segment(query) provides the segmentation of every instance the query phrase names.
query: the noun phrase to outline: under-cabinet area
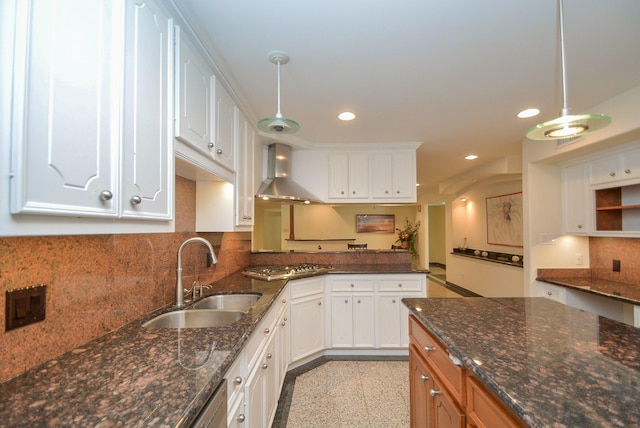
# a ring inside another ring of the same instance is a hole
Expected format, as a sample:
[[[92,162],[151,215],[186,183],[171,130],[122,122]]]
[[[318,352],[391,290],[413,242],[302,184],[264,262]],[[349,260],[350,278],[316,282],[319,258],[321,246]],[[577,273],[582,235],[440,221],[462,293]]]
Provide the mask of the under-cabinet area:
[[[566,165],[562,169],[563,227],[565,234],[603,236],[637,236],[640,231],[640,149],[636,148],[637,142],[627,148],[588,157]]]

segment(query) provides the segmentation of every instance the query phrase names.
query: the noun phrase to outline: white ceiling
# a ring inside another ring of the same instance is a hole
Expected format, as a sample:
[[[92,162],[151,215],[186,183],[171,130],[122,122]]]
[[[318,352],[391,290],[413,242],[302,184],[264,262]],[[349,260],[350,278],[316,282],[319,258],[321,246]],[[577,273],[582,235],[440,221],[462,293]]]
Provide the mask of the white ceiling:
[[[276,112],[276,66],[268,61],[268,53],[277,49],[288,53],[292,60],[281,68],[283,116],[299,121],[301,129],[290,142],[304,146],[320,143],[424,142],[418,151],[418,180],[422,187],[436,186],[466,171],[519,152],[525,132],[537,123],[557,117],[562,106],[557,0],[306,0],[174,0],[214,50],[213,55],[253,119],[272,117]],[[588,108],[640,84],[640,0],[564,0],[564,13],[568,103],[572,112],[605,113]],[[517,119],[515,114],[526,107],[538,107],[542,114],[532,119]],[[357,120],[341,123],[335,116],[346,109],[357,114]],[[463,156],[473,153],[480,157],[475,161],[464,161]]]

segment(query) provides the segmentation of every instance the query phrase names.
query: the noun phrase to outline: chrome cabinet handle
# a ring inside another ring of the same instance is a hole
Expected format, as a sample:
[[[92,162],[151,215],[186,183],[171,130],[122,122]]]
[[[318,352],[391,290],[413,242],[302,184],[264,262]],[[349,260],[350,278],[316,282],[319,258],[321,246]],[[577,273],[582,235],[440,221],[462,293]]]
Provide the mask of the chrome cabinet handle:
[[[132,197],[131,197],[130,201],[132,205],[137,205],[141,203],[142,202],[142,198],[140,196],[136,195]]]
[[[322,302],[318,302],[318,305],[321,306],[322,304]]]
[[[353,288],[354,287],[354,283],[351,283],[350,286],[351,287]]]
[[[400,288],[402,288],[402,283],[399,283],[398,286]]]
[[[548,291],[547,293],[550,297],[552,294],[552,292]]]
[[[284,320],[281,324],[281,326],[285,327],[284,326],[286,325],[286,323]]]
[[[362,302],[361,301],[359,298],[357,301],[358,304]]]
[[[243,423],[245,420],[245,416],[244,414],[240,414],[239,416],[238,414],[237,420],[239,423]]]
[[[271,359],[272,358],[272,354],[270,353],[269,352],[266,356],[267,359]]]
[[[580,229],[582,229],[583,225],[582,224],[578,224],[577,227]]]
[[[394,303],[396,303],[396,299],[392,299],[392,303],[396,304]]]
[[[627,174],[630,174],[631,172],[631,170],[630,169],[626,169],[623,171]]]
[[[221,149],[217,149],[216,152],[217,154],[221,155],[223,152],[223,150]]]
[[[429,377],[425,375],[421,375],[421,379],[422,381],[426,381],[430,378]]]
[[[266,328],[265,328],[264,332],[265,334],[269,334],[270,333],[270,329],[268,327]]]
[[[425,346],[424,349],[424,351],[428,353],[435,350],[437,348],[433,347]]]
[[[238,385],[241,385],[242,383],[242,378],[239,376],[238,376],[234,379],[234,383]]]
[[[609,176],[610,175],[612,177],[613,177],[617,174],[614,172],[610,172]]]
[[[345,299],[345,303],[348,303],[348,299]]]
[[[288,301],[286,299],[282,299],[282,303],[284,304]]]
[[[262,366],[263,369],[267,369],[268,368],[268,364],[267,363],[263,363]]]
[[[396,193],[399,194],[400,194],[400,190],[397,190]]]
[[[340,193],[341,195],[345,195],[343,194],[346,192],[342,191]]]
[[[289,320],[288,319],[286,316],[283,318],[285,322]]]
[[[442,392],[438,390],[431,389],[429,392],[432,397],[436,397],[434,396],[441,394]]]
[[[108,191],[109,190],[105,190],[100,193],[100,199],[104,201],[108,201],[112,199],[113,195],[112,192]]]
[[[214,143],[210,142],[208,144],[208,148],[210,148],[210,149],[214,147]]]

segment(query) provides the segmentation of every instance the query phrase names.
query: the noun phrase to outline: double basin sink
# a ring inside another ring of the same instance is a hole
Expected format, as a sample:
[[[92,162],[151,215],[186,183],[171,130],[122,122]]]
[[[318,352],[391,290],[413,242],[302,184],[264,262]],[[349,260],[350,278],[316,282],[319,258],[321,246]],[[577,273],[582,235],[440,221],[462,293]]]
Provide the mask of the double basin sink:
[[[162,314],[144,323],[142,326],[146,328],[198,328],[221,327],[232,323],[240,319],[246,310],[253,306],[260,298],[262,294],[221,294],[208,296],[198,301],[187,309],[179,310]]]

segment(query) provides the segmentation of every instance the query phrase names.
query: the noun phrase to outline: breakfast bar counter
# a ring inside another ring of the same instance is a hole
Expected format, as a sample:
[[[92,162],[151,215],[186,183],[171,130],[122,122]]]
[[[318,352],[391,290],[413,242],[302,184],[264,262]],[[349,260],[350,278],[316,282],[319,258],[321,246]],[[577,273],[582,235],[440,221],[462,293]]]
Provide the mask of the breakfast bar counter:
[[[640,426],[640,329],[564,305],[545,298],[472,298],[430,299],[408,298],[403,300],[412,315],[446,347],[449,353],[454,356],[525,424],[534,427],[565,427]]]

